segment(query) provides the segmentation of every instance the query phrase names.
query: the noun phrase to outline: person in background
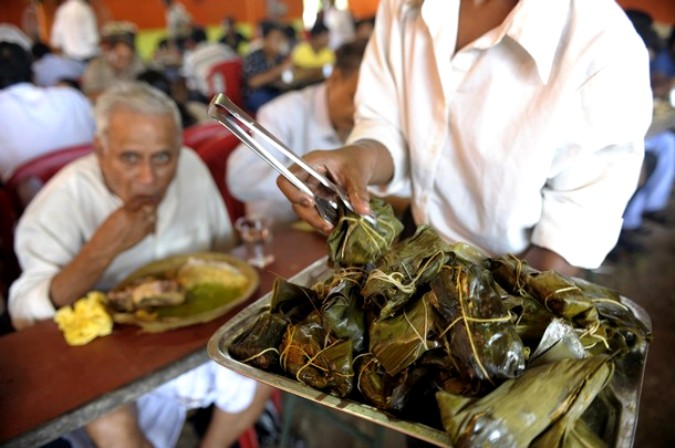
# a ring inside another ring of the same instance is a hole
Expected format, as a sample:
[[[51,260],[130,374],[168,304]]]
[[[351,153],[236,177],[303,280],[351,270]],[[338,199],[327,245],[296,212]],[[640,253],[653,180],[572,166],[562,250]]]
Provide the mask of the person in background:
[[[95,153],[75,161],[56,174],[25,211],[16,229],[16,252],[24,273],[10,288],[9,313],[18,332],[39,320],[52,319],[56,310],[73,302],[91,290],[109,290],[136,269],[152,261],[172,255],[229,248],[234,240],[233,230],[221,197],[207,168],[193,151],[182,149],[180,117],[173,101],[161,92],[143,83],[134,82],[117,84],[100,97],[95,110],[97,127]],[[136,402],[117,409],[94,420],[81,429],[65,436],[72,446],[139,447],[170,447],[176,444],[189,409],[217,404],[203,442],[202,447],[226,447],[231,445],[243,430],[252,425],[263,408],[269,389],[209,361],[141,396]],[[111,369],[126,368],[119,365],[110,365]]]
[[[282,76],[285,71],[291,69],[292,63],[283,50],[287,42],[287,38],[282,25],[274,22],[266,22],[262,27],[262,47],[246,56],[243,63],[243,68],[245,87],[245,105],[250,112],[255,113],[261,106],[282,93]]]
[[[652,86],[655,96],[669,101],[669,96],[675,87],[675,26],[672,26],[669,36],[661,50],[657,52],[650,65],[651,72]],[[672,104],[673,100],[671,100],[671,107],[675,107],[675,104]]]
[[[137,80],[144,82],[162,92],[174,101],[178,109],[181,119],[182,128],[184,129],[197,123],[197,119],[190,112],[183,101],[179,101],[174,95],[174,85],[169,78],[159,71],[151,69],[142,72],[137,76]]]
[[[71,59],[82,62],[87,62],[99,54],[99,36],[96,16],[93,10],[86,0],[67,0],[57,8],[52,26],[50,43],[52,48],[59,50],[62,54]]]
[[[342,145],[352,128],[354,107],[353,99],[358,79],[359,68],[366,43],[361,41],[346,44],[337,50],[335,67],[329,78],[323,83],[283,94],[260,108],[256,120],[300,156],[316,148],[334,148]],[[238,199],[245,202],[248,214],[269,217],[275,224],[291,222],[297,219],[290,205],[276,186],[275,181],[278,173],[243,143],[230,156],[228,163],[227,182],[231,193]]]
[[[81,83],[83,92],[94,102],[101,93],[118,82],[134,80],[145,68],[144,64],[138,56],[135,47],[135,37],[136,31],[135,26],[126,22],[116,22],[107,24],[107,29],[104,33],[103,46],[103,54],[92,61],[87,67],[83,75]]]
[[[72,146],[90,143],[93,138],[95,127],[91,106],[85,97],[78,90],[68,87],[38,87],[32,83],[32,59],[26,42],[18,41],[0,33],[0,118],[0,180],[7,182],[18,167],[30,160],[52,151]],[[23,201],[27,202],[40,186],[35,186],[23,194]]]
[[[637,183],[644,150],[644,137],[652,115],[647,52],[623,11],[613,0],[582,1],[550,0],[544,5],[538,0],[501,1],[383,0],[379,6],[374,32],[364,56],[356,98],[355,126],[344,149],[311,153],[304,158],[321,172],[328,173],[345,188],[357,213],[370,214],[368,186],[381,194],[393,194],[410,181],[412,185],[412,214],[415,224],[430,224],[445,240],[469,242],[491,255],[510,253],[521,257],[536,269],[551,269],[574,275],[581,268],[597,268],[616,242],[621,227],[623,210]],[[310,198],[279,177],[278,183],[300,216],[324,232],[333,228],[319,217]]]
[[[354,39],[354,20],[349,10],[337,8],[334,0],[323,1],[324,7],[319,13],[316,20],[322,22],[329,28],[330,32],[329,47],[332,49],[336,49],[341,45]]]
[[[71,81],[75,83],[79,86],[79,80],[83,74],[86,65],[81,62],[77,61],[52,53],[48,45],[41,42],[35,42],[31,48],[31,52],[33,57],[33,64],[34,82],[39,86],[45,87],[54,86],[62,82]]]
[[[326,68],[331,68],[335,60],[335,52],[328,47],[329,37],[329,29],[321,22],[316,22],[308,33],[308,39],[297,44],[293,50],[291,58],[296,71],[301,73],[299,77],[306,77],[322,79]],[[330,73],[329,69],[326,73]]]
[[[219,42],[208,42],[206,33],[204,29],[200,27],[194,27],[186,44],[186,50],[183,60],[183,74],[190,94],[190,98],[208,104],[209,98],[208,76],[213,66],[226,61],[238,58],[238,54],[231,48],[226,45]]]
[[[650,231],[643,226],[644,219],[663,226],[669,224],[665,213],[675,179],[675,135],[672,129],[655,129],[645,139],[645,157],[642,169],[641,184],[631,198],[624,212],[622,229],[616,246],[610,254],[610,258],[616,260],[625,255],[643,253],[645,248],[641,238]],[[654,62],[662,52],[662,43],[653,26],[652,17],[644,11],[632,9],[625,11],[646,46],[650,57],[650,75],[653,94],[655,98],[655,111],[658,101],[667,100],[669,82],[666,75],[667,70],[656,73],[658,65]]]
[[[242,50],[241,46],[247,43],[248,39],[243,34],[237,30],[235,21],[233,17],[225,17],[222,22],[223,36],[219,40],[220,43],[226,45],[235,51],[240,55]]]
[[[176,80],[181,74],[183,62],[183,57],[181,51],[173,40],[171,40],[165,37],[159,40],[152,56],[152,60],[151,64],[152,68],[162,71],[172,80]]]
[[[192,17],[183,4],[174,0],[163,0],[166,10],[166,14],[167,34],[169,39],[175,42],[182,51],[184,48],[184,42],[189,36],[192,25]]]
[[[354,39],[356,40],[360,39],[364,40],[368,40],[372,34],[374,29],[375,23],[375,16],[357,20],[355,23],[355,35]]]

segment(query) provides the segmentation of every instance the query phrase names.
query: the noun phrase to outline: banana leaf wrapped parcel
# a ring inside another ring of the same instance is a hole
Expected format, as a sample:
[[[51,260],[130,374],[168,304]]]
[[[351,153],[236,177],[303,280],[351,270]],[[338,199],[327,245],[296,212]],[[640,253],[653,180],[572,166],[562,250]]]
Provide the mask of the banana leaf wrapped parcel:
[[[380,199],[374,198],[370,200],[370,206],[377,223],[375,228],[362,217],[352,212],[344,210],[337,224],[328,237],[329,258],[336,266],[361,266],[374,261],[394,242],[403,229],[401,222],[395,217],[392,206]]]
[[[443,266],[453,255],[449,245],[443,241],[431,227],[423,225],[419,227],[413,236],[392,246],[389,250],[385,252],[374,269],[370,271],[362,292],[367,302],[374,304],[379,310],[379,319],[385,319],[397,313],[418,290],[436,276]]]
[[[346,214],[329,238],[329,263],[326,272],[305,286],[277,278],[270,295],[269,306],[228,348],[234,358],[295,380],[321,392],[376,407],[393,420],[406,420],[431,427],[452,446],[557,447],[601,447],[611,443],[619,427],[614,387],[625,382],[624,372],[631,364],[631,344],[646,343],[652,338],[647,328],[613,291],[550,271],[540,272],[512,255],[489,258],[478,249],[463,243],[448,244],[430,227],[422,225],[412,237],[396,242],[401,224],[376,201],[371,205],[377,218],[377,226]]]
[[[266,370],[276,370],[279,366],[279,351],[278,349],[282,342],[282,338],[289,321],[281,315],[274,313],[264,313],[257,318],[254,324],[243,332],[230,346],[229,350],[234,358],[246,363],[257,366]]]
[[[612,377],[613,365],[607,356],[599,355],[580,360],[570,358],[529,369],[520,377],[506,381],[489,394],[478,400],[439,392],[437,397],[444,426],[454,446],[460,447],[471,446],[527,447],[541,434],[561,421],[566,424],[575,422]],[[558,446],[556,443],[543,446]]]
[[[467,377],[490,381],[497,379],[518,377],[525,369],[528,351],[523,344],[496,290],[493,286],[491,273],[472,263],[456,260],[444,267],[432,282],[432,302],[441,317],[443,341],[447,346],[448,354],[455,360],[461,373]]]
[[[352,359],[352,346],[350,340],[336,340],[329,337],[323,328],[319,312],[313,312],[301,323],[288,325],[285,332],[280,348],[280,360],[282,369],[302,383],[333,394],[340,397],[348,395],[351,391],[353,382]]]
[[[353,271],[351,275],[347,274],[341,276],[328,290],[321,306],[321,312],[324,329],[329,333],[334,334],[337,338],[350,340],[354,352],[362,352],[366,345],[366,320],[362,297],[360,293],[360,279],[363,275]]]

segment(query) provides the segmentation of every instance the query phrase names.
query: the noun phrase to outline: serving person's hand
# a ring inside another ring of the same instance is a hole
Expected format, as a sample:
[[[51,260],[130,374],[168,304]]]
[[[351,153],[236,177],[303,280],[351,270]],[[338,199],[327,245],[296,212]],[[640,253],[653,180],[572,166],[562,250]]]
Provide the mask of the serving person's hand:
[[[377,142],[368,140],[331,151],[313,151],[302,158],[320,173],[325,175],[345,189],[355,211],[361,215],[370,214],[368,185],[385,183],[393,176],[393,162],[386,148]],[[284,178],[280,176],[277,180],[277,184],[281,191],[291,202],[294,210],[297,215],[318,230],[327,233],[332,230],[333,225],[323,220],[316,210],[313,199],[299,190]],[[319,187],[318,181],[312,178],[303,170],[294,165],[290,169],[297,177],[308,185],[312,191],[318,191]]]

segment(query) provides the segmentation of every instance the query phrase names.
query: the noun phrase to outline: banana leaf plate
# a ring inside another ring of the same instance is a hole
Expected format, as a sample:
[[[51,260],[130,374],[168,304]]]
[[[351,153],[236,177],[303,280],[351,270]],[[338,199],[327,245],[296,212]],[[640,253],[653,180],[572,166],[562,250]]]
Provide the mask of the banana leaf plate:
[[[173,329],[211,321],[223,315],[231,309],[247,300],[258,287],[259,283],[259,276],[255,269],[242,260],[228,254],[212,252],[201,252],[174,256],[152,262],[133,272],[114,289],[122,288],[140,278],[147,277],[174,278],[181,267],[189,260],[212,261],[226,264],[239,271],[246,279],[243,286],[228,285],[225,281],[205,284],[197,284],[187,289],[185,301],[178,305],[155,307],[151,314],[135,312],[126,313],[118,312],[112,313],[114,321],[118,323],[136,325],[146,332],[161,332]]]

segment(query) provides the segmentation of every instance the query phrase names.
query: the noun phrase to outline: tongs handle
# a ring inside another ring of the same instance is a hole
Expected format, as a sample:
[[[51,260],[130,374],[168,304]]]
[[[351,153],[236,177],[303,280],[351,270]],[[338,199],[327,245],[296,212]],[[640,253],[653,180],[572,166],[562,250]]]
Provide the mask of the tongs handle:
[[[243,124],[255,134],[260,136],[277,150],[318,181],[321,185],[337,193],[338,186],[318,172],[276,137],[258,123],[224,94],[220,93],[214,97],[209,107],[209,115],[231,130],[235,135],[261,157],[276,169],[287,179],[302,191],[313,197],[314,194],[309,187],[297,178],[286,166],[273,156],[252,136],[243,129],[239,123]],[[219,107],[223,108],[238,121],[232,120],[230,116],[222,112]]]
[[[313,198],[320,215],[327,221],[337,225],[339,208],[338,201],[349,210],[353,212],[354,210],[343,188],[315,170],[282,142],[258,123],[229,99],[226,95],[219,93],[211,101],[208,112],[210,116],[226,127],[236,136],[301,191]],[[299,179],[280,161],[272,155],[268,151],[260,142],[256,140],[256,136],[260,137],[275,149],[288,158],[312,177],[317,180],[327,194],[323,195],[310,189],[308,185]],[[368,215],[363,218],[376,228],[376,222],[373,216]]]

